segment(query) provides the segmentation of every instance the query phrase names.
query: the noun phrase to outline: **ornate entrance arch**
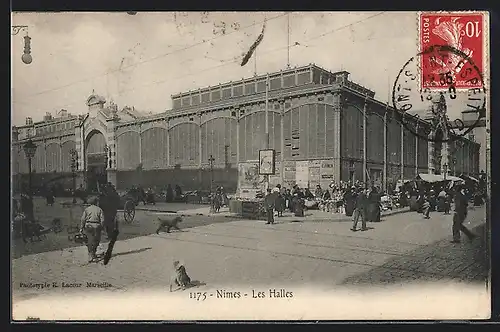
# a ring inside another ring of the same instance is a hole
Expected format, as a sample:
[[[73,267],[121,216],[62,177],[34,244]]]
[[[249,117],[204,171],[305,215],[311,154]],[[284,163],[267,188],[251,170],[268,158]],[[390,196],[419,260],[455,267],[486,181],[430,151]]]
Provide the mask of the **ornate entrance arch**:
[[[98,130],[92,130],[85,139],[85,150],[87,181],[87,189],[91,191],[96,191],[99,184],[106,183],[107,181],[107,174],[108,150],[104,134]]]

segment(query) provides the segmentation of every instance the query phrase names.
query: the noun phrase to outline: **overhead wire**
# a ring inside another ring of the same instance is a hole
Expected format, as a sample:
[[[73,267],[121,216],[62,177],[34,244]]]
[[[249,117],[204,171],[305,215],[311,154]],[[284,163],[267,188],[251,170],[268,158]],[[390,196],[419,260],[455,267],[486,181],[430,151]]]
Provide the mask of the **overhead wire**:
[[[239,63],[241,60],[239,56],[235,56],[224,60],[219,61],[224,62],[216,66],[209,67],[202,70],[197,70],[196,72],[188,73],[178,76],[156,81],[150,82],[134,87],[126,89],[120,91],[115,95],[120,96],[124,93],[133,91],[152,86],[165,83],[171,81],[181,78],[187,77],[223,67],[235,63]],[[375,17],[385,13],[386,12],[381,12],[376,14],[346,25],[337,28],[317,36],[307,39],[306,42],[317,39],[344,29],[354,25],[358,24]],[[301,46],[301,43],[277,48],[260,53],[260,55],[264,54],[268,54],[272,53],[292,47]],[[74,105],[81,104],[81,101],[78,102],[65,104],[57,107],[56,108],[68,107]],[[23,104],[28,105],[28,103],[24,102],[18,102]],[[286,14],[280,15],[285,16]]]
[[[216,40],[241,31],[260,24],[265,21],[259,21],[238,29],[239,30],[233,30],[220,35],[218,35],[209,39],[205,39],[200,42],[192,44],[182,48],[155,56],[155,57],[140,61],[115,69],[109,70],[103,73],[75,81],[58,87],[40,91],[26,96],[24,98],[28,98],[52,92],[60,90],[73,85],[85,82],[117,72],[119,72],[125,69],[131,68],[147,63],[175,54],[179,52],[185,51],[197,46]],[[277,19],[286,15],[286,13],[284,14],[277,15],[265,20],[269,21]]]

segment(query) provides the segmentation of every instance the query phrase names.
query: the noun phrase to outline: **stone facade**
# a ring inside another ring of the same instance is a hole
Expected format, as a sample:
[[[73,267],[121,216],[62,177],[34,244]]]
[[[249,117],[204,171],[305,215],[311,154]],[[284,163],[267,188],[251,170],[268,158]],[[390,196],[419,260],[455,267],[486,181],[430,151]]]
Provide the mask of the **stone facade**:
[[[239,183],[241,191],[249,192],[261,187],[263,179],[255,174],[259,151],[268,147],[276,151],[276,174],[269,178],[270,183],[282,183],[288,187],[295,183],[312,186],[319,184],[325,187],[332,181],[367,180],[383,187],[394,184],[401,178],[414,178],[417,173],[434,172],[432,147],[427,141],[413,135],[393,119],[393,109],[375,99],[373,92],[350,81],[347,71],[332,73],[313,65],[206,88],[173,96],[173,109],[160,114],[144,115],[128,107],[119,111],[116,105],[93,93],[87,100],[88,113],[80,117],[72,130],[50,136],[33,135],[32,139],[38,146],[37,153],[33,161],[34,185],[41,185],[52,173],[71,173],[69,149],[76,149],[78,153],[78,183],[89,185],[99,163],[103,165],[106,179],[121,189],[140,184],[146,187],[160,187],[178,184],[186,190],[200,188],[209,189],[212,177],[215,184],[224,186],[228,191],[235,191]],[[478,173],[478,145],[464,139],[465,145],[459,148],[471,157],[454,171],[472,174]],[[13,143],[14,174],[27,174],[27,161],[20,147],[24,138]],[[266,133],[266,114],[267,118],[269,139]],[[266,81],[270,88],[266,94]],[[429,125],[423,121],[421,126]]]

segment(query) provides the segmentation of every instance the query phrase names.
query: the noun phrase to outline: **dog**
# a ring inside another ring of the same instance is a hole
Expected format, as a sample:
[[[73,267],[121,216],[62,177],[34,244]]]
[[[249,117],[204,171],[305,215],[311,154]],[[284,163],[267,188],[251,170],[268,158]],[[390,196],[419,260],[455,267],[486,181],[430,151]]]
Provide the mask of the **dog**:
[[[183,264],[182,264],[178,261],[174,261],[173,265],[174,269],[171,279],[170,284],[170,292],[172,292],[173,286],[179,287],[183,290],[184,290],[191,285],[191,280],[187,273],[185,268]]]
[[[181,217],[177,216],[172,219],[165,219],[158,217],[159,222],[159,226],[157,230],[156,229],[156,234],[159,234],[160,231],[166,228],[166,232],[169,233],[172,228],[177,229],[175,230],[181,231],[177,224],[183,221]]]

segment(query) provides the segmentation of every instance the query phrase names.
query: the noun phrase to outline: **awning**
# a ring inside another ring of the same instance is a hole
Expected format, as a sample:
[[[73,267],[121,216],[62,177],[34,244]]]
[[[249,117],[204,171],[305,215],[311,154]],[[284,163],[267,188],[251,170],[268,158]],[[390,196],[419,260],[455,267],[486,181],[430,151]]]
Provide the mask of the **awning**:
[[[475,182],[479,183],[479,180],[471,176],[470,176],[463,174],[460,177],[463,179],[469,179]]]
[[[458,177],[452,176],[447,175],[445,180],[444,175],[429,174],[421,173],[418,176],[420,179],[426,182],[432,183],[446,181],[461,181],[463,182],[464,180]]]

